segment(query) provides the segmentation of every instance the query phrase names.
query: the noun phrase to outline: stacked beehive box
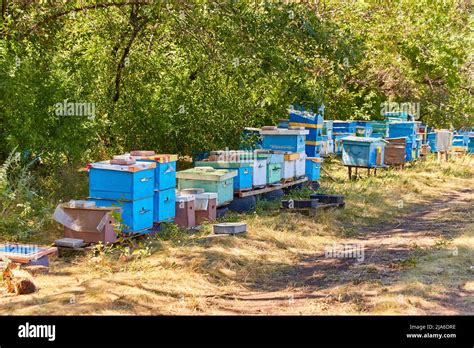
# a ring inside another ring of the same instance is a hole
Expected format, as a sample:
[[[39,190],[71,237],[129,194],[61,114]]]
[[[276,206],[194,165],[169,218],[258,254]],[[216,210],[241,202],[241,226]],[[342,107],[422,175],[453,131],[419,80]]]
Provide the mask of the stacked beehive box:
[[[373,132],[373,129],[372,124],[368,121],[356,121],[356,136],[363,137],[371,137]]]
[[[427,143],[428,143],[430,147],[430,151],[433,152],[437,152],[436,141],[436,132],[431,132],[427,134]]]
[[[210,156],[202,161],[198,161],[194,164],[198,167],[203,166],[209,166],[218,169],[237,170],[237,175],[234,179],[234,191],[244,191],[253,188],[259,188],[264,187],[267,183],[266,177],[267,169],[266,171],[267,161],[264,159],[258,159],[254,152],[255,151],[237,150],[221,150],[217,151],[211,151]],[[261,138],[259,133],[258,137]]]
[[[309,132],[306,136],[305,145],[305,152],[307,156],[316,156],[320,154],[323,141],[327,141],[328,137],[323,135],[322,131],[323,127],[323,117],[321,114],[309,112],[302,109],[299,110],[294,108],[290,110],[289,119],[289,127],[303,127]]]
[[[153,222],[158,223],[165,221],[173,221],[175,214],[176,192],[176,169],[177,155],[171,154],[153,154],[149,155],[147,152],[139,151],[134,151],[130,154],[137,160],[155,164],[155,171],[153,189],[154,189],[153,196]]]
[[[103,161],[90,164],[89,177],[89,200],[94,201],[97,207],[105,207],[116,206],[121,207],[121,221],[123,232],[137,233],[151,228],[153,224],[153,199],[156,163],[152,162],[138,162],[128,165],[123,165],[113,164],[109,161]]]
[[[305,151],[307,148],[306,138],[311,132],[303,127],[295,126],[291,126],[291,121],[288,129],[284,129],[273,127],[263,127],[260,133],[263,139],[262,143],[265,150],[257,151],[257,158],[262,158],[267,160],[267,180],[269,184],[277,183],[281,180],[291,180],[305,176],[305,163],[306,155]],[[280,180],[272,173],[277,174],[280,170]]]
[[[405,164],[406,154],[406,138],[402,137],[400,138],[388,138],[387,140],[388,142],[385,147],[385,151],[384,158],[385,164],[397,166]]]
[[[384,138],[388,136],[388,127],[386,122],[384,121],[371,121],[370,124],[372,127],[372,133],[371,137],[382,138]]]
[[[211,193],[217,193],[217,206],[221,206],[231,202],[233,198],[234,179],[237,175],[237,170],[218,169],[208,166],[204,166],[202,167],[197,167],[177,172],[178,186],[180,190],[186,189],[197,188],[204,189],[204,192]]]
[[[342,139],[342,159],[344,164],[348,166],[363,167],[370,168],[384,166],[384,153],[386,141],[382,139],[376,138],[349,136]]]
[[[389,138],[393,138],[406,137],[406,160],[411,161],[416,158],[416,154],[413,153],[416,151],[417,143],[417,134],[416,136],[417,123],[412,121],[408,122],[389,122],[388,125]]]
[[[333,121],[331,120],[326,120],[324,121],[323,122],[323,132],[322,130],[323,137],[326,137],[325,142],[325,144],[323,141],[322,147],[320,153],[324,156],[334,153],[334,149],[333,128]]]
[[[334,152],[337,154],[342,154],[342,139],[349,136],[355,136],[356,132],[356,122],[352,121],[333,121],[334,148]]]

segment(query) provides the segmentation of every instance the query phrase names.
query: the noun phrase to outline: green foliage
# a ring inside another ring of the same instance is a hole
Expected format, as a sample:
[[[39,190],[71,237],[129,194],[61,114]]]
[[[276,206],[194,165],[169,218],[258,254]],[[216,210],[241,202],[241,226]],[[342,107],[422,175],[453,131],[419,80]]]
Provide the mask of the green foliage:
[[[295,101],[314,108],[324,102],[328,119],[359,118],[380,118],[380,106],[383,101],[421,102],[421,118],[434,126],[459,126],[472,124],[473,112],[470,70],[473,46],[469,45],[472,4],[459,1],[405,1],[388,3],[333,0],[322,5],[293,2],[283,3],[243,1],[159,2],[144,1],[120,4],[106,1],[34,2],[8,2],[2,20],[3,35],[0,41],[0,101],[2,158],[17,145],[35,155],[41,154],[45,164],[82,163],[108,157],[112,154],[139,148],[184,154],[226,147],[237,147],[242,127],[275,123],[286,115],[288,106]],[[95,103],[95,118],[55,115],[55,104],[65,101]]]
[[[0,237],[8,238],[10,240],[26,240],[34,233],[39,231],[49,224],[52,208],[43,197],[33,190],[34,183],[34,179],[31,175],[30,168],[33,164],[32,162],[27,163],[23,163],[19,152],[12,152],[7,158],[0,168],[0,214],[2,218],[0,220]]]

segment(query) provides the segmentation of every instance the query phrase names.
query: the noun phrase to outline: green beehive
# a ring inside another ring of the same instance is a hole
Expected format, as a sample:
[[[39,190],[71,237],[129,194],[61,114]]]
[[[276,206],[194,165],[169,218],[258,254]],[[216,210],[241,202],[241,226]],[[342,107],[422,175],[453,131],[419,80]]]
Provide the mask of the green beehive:
[[[284,152],[277,151],[259,150],[257,153],[257,159],[263,159],[267,160],[267,183],[272,184],[279,183],[282,178],[282,170],[284,159]]]
[[[268,184],[273,184],[278,183],[281,181],[282,175],[282,163],[268,163],[267,166],[267,180]]]
[[[194,188],[202,188],[206,192],[213,192],[217,193],[217,205],[219,206],[231,202],[233,199],[233,183],[234,177],[237,176],[237,170],[216,169],[209,167],[197,167],[177,172],[178,185],[179,189]]]

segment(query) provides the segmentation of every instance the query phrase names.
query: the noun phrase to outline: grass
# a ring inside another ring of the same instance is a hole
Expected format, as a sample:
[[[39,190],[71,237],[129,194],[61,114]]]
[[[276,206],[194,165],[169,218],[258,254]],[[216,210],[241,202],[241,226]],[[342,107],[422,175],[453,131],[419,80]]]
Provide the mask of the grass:
[[[159,235],[136,244],[126,250],[102,251],[83,257],[53,260],[50,274],[36,277],[40,291],[32,295],[0,298],[0,311],[5,314],[215,314],[246,313],[301,314],[402,313],[449,312],[450,304],[442,295],[458,291],[467,308],[471,305],[473,288],[471,263],[473,258],[472,212],[463,205],[442,205],[438,216],[433,219],[433,231],[445,226],[447,233],[432,238],[424,235],[413,239],[413,244],[392,262],[391,270],[395,278],[388,281],[380,277],[382,265],[377,259],[346,270],[343,262],[332,264],[327,260],[321,260],[318,267],[313,267],[315,257],[324,254],[325,245],[365,240],[384,225],[398,225],[421,204],[428,204],[448,193],[474,186],[474,170],[470,157],[459,157],[438,165],[433,158],[409,166],[402,171],[391,170],[379,172],[378,176],[349,181],[344,167],[336,160],[327,160],[324,165],[334,178],[334,182],[323,176],[320,191],[346,195],[346,209],[321,212],[316,218],[280,212],[278,202],[258,201],[256,213],[227,215],[222,221],[246,221],[249,232],[243,236],[206,237],[212,232],[209,224],[192,233],[170,225]],[[57,230],[50,230],[34,237],[46,243],[60,235]],[[308,197],[310,189],[294,190],[288,197]],[[389,246],[396,246],[400,241],[388,235]],[[453,257],[449,252],[455,246],[459,256]],[[260,298],[275,295],[276,300]],[[257,296],[249,302],[247,296]]]

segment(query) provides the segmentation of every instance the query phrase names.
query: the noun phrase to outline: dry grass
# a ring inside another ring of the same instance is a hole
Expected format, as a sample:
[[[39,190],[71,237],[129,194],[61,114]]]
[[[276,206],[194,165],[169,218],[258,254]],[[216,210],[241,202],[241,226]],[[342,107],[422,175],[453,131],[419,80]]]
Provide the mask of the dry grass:
[[[326,244],[350,242],[356,240],[370,240],[374,227],[401,222],[418,204],[425,204],[441,197],[446,193],[474,187],[474,170],[471,157],[458,157],[448,163],[436,164],[433,159],[409,167],[402,171],[389,170],[373,177],[348,182],[346,170],[336,161],[326,161],[325,166],[338,181],[321,180],[323,191],[346,194],[346,209],[324,212],[316,218],[278,212],[278,204],[260,202],[256,214],[230,215],[227,220],[242,220],[248,223],[248,232],[245,236],[205,238],[211,232],[210,225],[194,235],[175,229],[168,231],[167,238],[154,238],[139,247],[147,250],[130,261],[123,261],[114,253],[68,259],[57,259],[52,262],[50,274],[35,277],[39,290],[36,294],[15,297],[4,294],[0,299],[0,312],[4,314],[232,314],[238,313],[303,314],[343,314],[366,313],[389,314],[446,313],[465,304],[469,308],[473,303],[472,265],[474,245],[472,212],[459,202],[459,210],[449,206],[434,218],[433,226],[444,218],[449,225],[455,218],[459,225],[444,236],[424,236],[410,251],[410,257],[396,262],[397,266],[388,280],[379,277],[381,265],[376,262],[368,262],[358,268],[346,268],[345,264],[325,265],[328,260],[318,260],[322,266],[314,267],[316,258],[323,253]],[[445,295],[453,292],[460,295],[459,303],[451,303],[454,297]],[[402,242],[393,236],[386,240],[395,245]],[[307,189],[291,194],[295,196],[307,194]],[[458,256],[453,256],[450,249],[458,247]]]

